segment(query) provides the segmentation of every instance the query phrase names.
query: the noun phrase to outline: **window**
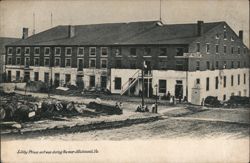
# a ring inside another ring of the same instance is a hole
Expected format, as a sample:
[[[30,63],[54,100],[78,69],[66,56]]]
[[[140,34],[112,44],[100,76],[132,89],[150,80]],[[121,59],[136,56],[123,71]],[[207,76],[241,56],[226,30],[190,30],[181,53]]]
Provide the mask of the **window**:
[[[239,46],[238,48],[238,54],[240,55],[241,54],[241,50]]]
[[[196,61],[196,70],[200,70],[200,61]]]
[[[227,67],[227,62],[225,60],[223,63],[223,68],[226,69]]]
[[[70,58],[66,58],[65,61],[65,67],[71,67],[71,59]]]
[[[66,51],[65,49],[66,53],[66,55],[70,56],[71,54],[72,56],[72,48],[70,47],[66,47]]]
[[[60,66],[61,65],[61,61],[60,58],[55,58],[55,61],[54,66]]]
[[[34,81],[39,81],[39,72],[34,72]]]
[[[144,48],[143,55],[146,56],[150,56],[151,52],[151,48]]]
[[[31,58],[27,57],[25,59],[25,65],[26,67],[30,66],[30,59]]]
[[[121,88],[121,78],[119,77],[115,77],[115,86],[114,84],[115,88],[113,89],[117,90],[120,90]]]
[[[227,52],[227,47],[228,46],[224,45],[224,54],[228,53]]]
[[[197,45],[197,52],[200,52],[200,43],[195,44]]]
[[[44,82],[48,84],[49,82],[49,74],[50,73],[46,72],[44,74]]]
[[[90,81],[89,86],[91,87],[95,87],[95,76],[90,76],[90,80],[88,81]]]
[[[184,48],[176,48],[176,56],[183,56],[184,52]]]
[[[206,45],[206,52],[209,53],[210,51],[210,44],[208,42]]]
[[[184,61],[176,61],[176,70],[183,70],[184,69],[183,62]]]
[[[216,69],[219,69],[219,61],[216,61],[216,66],[215,64]]]
[[[34,66],[39,66],[40,65],[39,62],[39,58],[34,58]]]
[[[132,56],[136,56],[137,54],[136,55],[137,51],[136,48],[130,48],[130,55]]]
[[[216,53],[219,53],[219,46],[220,45],[216,44]]]
[[[159,69],[163,69],[161,70],[165,69],[163,70],[167,69],[168,62],[166,61],[161,61],[163,60],[159,61]]]
[[[207,60],[206,64],[208,71],[210,68],[210,62],[208,61]]]
[[[226,77],[225,75],[223,78],[223,83],[224,89],[226,86],[226,82],[227,84]]]
[[[21,63],[21,58],[20,57],[16,57],[16,65],[20,65]]]
[[[107,86],[107,76],[101,76],[101,88],[106,88]]]
[[[7,73],[7,81],[10,82],[12,81],[12,75],[10,69]]]
[[[108,56],[108,48],[106,47],[102,47],[101,50],[101,56],[105,56],[104,57]]]
[[[160,52],[159,56],[167,56],[167,48],[160,48]]]
[[[17,81],[20,80],[20,71],[16,71],[16,79]]]
[[[95,68],[96,66],[96,59],[90,59],[89,62],[89,67],[91,68]]]
[[[231,86],[235,85],[234,84],[234,77],[235,76],[231,75]]]
[[[61,48],[59,47],[55,47],[55,56],[60,56],[61,54]]]
[[[39,47],[35,47],[34,50],[34,55],[40,55],[40,48]]]
[[[89,51],[89,55],[92,56],[96,56],[96,48],[94,47],[90,47]]]
[[[101,62],[101,68],[107,68],[107,59],[102,59]]]
[[[200,83],[200,79],[198,77],[196,80],[196,84],[199,85]]]
[[[71,74],[65,74],[65,82],[66,84],[70,84],[71,78]]]
[[[115,62],[115,68],[122,68],[122,61],[120,59],[116,59]]]
[[[30,48],[29,47],[25,47],[25,55],[29,55],[30,53]]]
[[[231,68],[234,68],[234,61],[231,61]]]
[[[78,66],[77,64],[78,70],[82,71],[84,67],[84,60],[82,59],[78,59]]]
[[[219,79],[217,75],[215,78],[215,89],[218,89],[219,83]]]
[[[244,54],[248,53],[247,52],[247,48],[245,46],[244,48]]]
[[[131,69],[135,69],[136,67],[136,60],[130,60],[129,64],[130,62],[130,67]]]
[[[159,93],[166,93],[167,91],[166,84],[166,80],[159,80],[159,91],[158,89]]]
[[[238,85],[240,85],[240,74],[238,74]]]
[[[241,96],[241,91],[239,91],[238,95]]]
[[[234,47],[232,45],[231,50],[231,54],[234,54]]]
[[[49,58],[45,58],[44,61],[44,66],[50,66],[50,59]]]
[[[206,91],[209,91],[209,78],[207,76],[206,81]]]
[[[60,73],[55,73],[54,76],[54,83],[55,87],[61,86],[60,85]]]
[[[227,33],[225,29],[224,28],[223,37],[225,41],[227,38]]]
[[[121,56],[121,48],[116,48],[114,49],[115,55],[116,56]]]
[[[245,85],[246,83],[246,74],[244,72],[243,81]]]
[[[47,56],[50,55],[50,48],[49,47],[45,47],[44,54],[45,55]]]
[[[21,55],[21,47],[17,47],[16,49],[16,53],[17,55]]]
[[[224,93],[223,97],[223,101],[227,100],[226,99],[226,95]]]
[[[216,33],[215,38],[218,39],[219,39],[219,35],[220,34]]]
[[[237,68],[240,68],[241,66],[241,64],[239,60],[237,63]]]
[[[77,51],[78,56],[83,56],[84,54],[84,47],[78,47],[78,53]]]
[[[13,49],[14,48],[10,47],[8,49],[8,54],[11,55],[13,51]]]

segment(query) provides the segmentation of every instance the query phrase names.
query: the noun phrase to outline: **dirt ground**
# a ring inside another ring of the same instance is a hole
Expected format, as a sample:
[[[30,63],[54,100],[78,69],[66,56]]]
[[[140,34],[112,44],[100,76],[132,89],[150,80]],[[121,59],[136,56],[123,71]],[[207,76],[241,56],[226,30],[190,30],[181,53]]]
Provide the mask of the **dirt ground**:
[[[208,138],[223,137],[237,139],[241,138],[248,139],[250,134],[250,109],[246,108],[229,109],[198,107],[190,106],[194,109],[187,109],[188,104],[179,104],[175,106],[170,105],[161,100],[159,107],[158,114],[162,116],[162,120],[160,120],[143,124],[139,124],[121,128],[100,130],[78,133],[72,133],[44,135],[40,133],[36,135],[32,135],[8,137],[2,137],[2,140],[14,140],[18,139],[41,140],[66,140],[70,141],[75,140],[133,140],[140,139],[138,140],[161,139],[188,138]],[[134,100],[130,101],[131,97],[126,99],[128,100],[123,102],[124,110],[126,114],[133,114],[135,109],[140,103],[140,99],[132,98]],[[71,96],[67,97],[65,96],[53,95],[53,98],[64,100],[76,101],[82,103],[87,103],[94,100],[90,98],[76,97]],[[103,103],[115,104],[116,101],[107,98],[102,100]],[[29,93],[36,97],[45,98],[47,94]],[[155,100],[147,99],[146,103],[150,104]]]
[[[245,109],[233,110],[212,109],[192,114],[188,114],[183,116],[179,116],[171,117],[168,116],[161,120],[153,122],[142,124],[134,125],[127,127],[112,129],[98,130],[86,132],[78,133],[69,133],[53,135],[43,135],[42,133],[38,135],[33,135],[22,137],[23,136],[15,137],[7,137],[6,140],[14,139],[16,140],[20,139],[39,140],[63,140],[70,141],[74,140],[78,141],[83,140],[138,140],[163,139],[188,138],[222,138],[220,137],[231,139],[248,139],[250,134],[249,129],[250,125],[249,120],[250,111]],[[180,108],[176,109],[172,109],[171,112],[175,111],[181,113],[185,112]],[[214,116],[218,114],[218,116]]]

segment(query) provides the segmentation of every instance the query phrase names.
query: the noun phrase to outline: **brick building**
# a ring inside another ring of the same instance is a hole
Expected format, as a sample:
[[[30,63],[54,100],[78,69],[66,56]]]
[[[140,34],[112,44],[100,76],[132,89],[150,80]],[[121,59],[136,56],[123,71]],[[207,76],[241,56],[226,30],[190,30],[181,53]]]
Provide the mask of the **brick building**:
[[[138,95],[144,82],[145,94],[147,96],[151,96],[156,93],[161,96],[169,92],[172,95],[184,97],[186,95],[189,101],[196,104],[200,104],[202,99],[210,95],[217,96],[221,100],[226,100],[232,95],[249,96],[249,49],[243,44],[243,31],[239,31],[238,36],[230,27],[226,22],[219,22],[205,23],[202,21],[192,24],[180,24],[166,25],[156,21],[142,22],[102,24],[69,26],[58,26],[32,36],[28,37],[28,29],[24,28],[23,33],[23,39],[17,42],[7,45],[6,58],[6,70],[9,82],[17,79],[30,80],[41,80],[47,82],[52,81],[56,86],[67,84],[76,84],[78,80],[83,80],[85,89],[98,88],[108,89],[113,93],[121,94]],[[143,83],[142,80],[141,70],[144,67],[145,72]]]
[[[19,40],[18,38],[1,37],[0,37],[0,83],[4,82],[5,74],[4,76],[5,68],[5,53],[6,55],[5,49],[5,45],[6,45]]]

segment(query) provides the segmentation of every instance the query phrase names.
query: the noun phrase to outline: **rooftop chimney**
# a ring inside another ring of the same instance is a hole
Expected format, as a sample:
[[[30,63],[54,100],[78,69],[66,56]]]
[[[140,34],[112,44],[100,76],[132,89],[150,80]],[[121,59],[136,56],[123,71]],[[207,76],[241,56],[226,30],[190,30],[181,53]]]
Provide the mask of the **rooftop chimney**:
[[[68,34],[69,38],[71,38],[75,36],[75,27],[71,25],[69,25],[68,30]]]
[[[239,32],[239,36],[240,40],[243,40],[243,30],[240,30]]]
[[[197,32],[198,36],[202,36],[203,34],[203,26],[204,22],[202,21],[197,21]]]
[[[24,39],[28,38],[28,28],[23,28],[23,32],[22,39]]]

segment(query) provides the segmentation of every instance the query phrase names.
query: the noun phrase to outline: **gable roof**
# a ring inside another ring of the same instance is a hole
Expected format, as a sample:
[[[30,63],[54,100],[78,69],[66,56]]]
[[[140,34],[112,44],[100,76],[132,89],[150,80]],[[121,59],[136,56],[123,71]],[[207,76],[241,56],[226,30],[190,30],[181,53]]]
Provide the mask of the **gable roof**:
[[[0,54],[3,54],[5,51],[5,45],[10,44],[19,40],[21,39],[17,38],[14,38],[4,37],[0,37]]]
[[[58,26],[39,33],[31,36],[26,39],[21,40],[10,45],[122,45],[145,44],[188,44],[197,38],[197,23],[189,24],[166,24],[159,25],[159,21],[145,21],[143,22],[119,23],[98,24],[86,25],[78,25],[74,26],[75,30],[75,36],[71,38],[68,37],[68,32],[69,26]],[[223,22],[214,22],[212,23],[203,23],[204,33],[205,33]]]

